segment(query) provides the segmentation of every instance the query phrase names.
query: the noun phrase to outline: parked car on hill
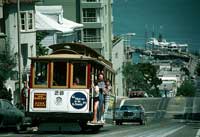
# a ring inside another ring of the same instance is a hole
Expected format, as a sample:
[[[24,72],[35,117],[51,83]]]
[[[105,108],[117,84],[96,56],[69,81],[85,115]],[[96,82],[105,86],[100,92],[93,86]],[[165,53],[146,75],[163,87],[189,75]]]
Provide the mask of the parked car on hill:
[[[118,109],[116,110],[115,117],[116,125],[120,125],[124,122],[138,122],[141,124],[139,125],[144,125],[145,123],[145,111],[142,105],[123,105]]]
[[[144,91],[129,91],[128,96],[130,98],[138,98],[145,97],[149,97],[147,93]]]
[[[0,99],[0,128],[11,127],[13,128],[14,127],[16,131],[20,131],[22,129],[24,121],[25,116],[24,113],[17,108],[12,104],[11,103],[10,101],[4,99]]]

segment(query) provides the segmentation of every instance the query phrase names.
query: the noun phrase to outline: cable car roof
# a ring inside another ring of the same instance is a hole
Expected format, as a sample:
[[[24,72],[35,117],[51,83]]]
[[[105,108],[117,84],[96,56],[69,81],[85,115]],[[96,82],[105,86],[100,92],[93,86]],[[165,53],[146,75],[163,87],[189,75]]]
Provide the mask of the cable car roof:
[[[32,57],[29,59],[36,60],[48,60],[61,59],[78,60],[92,60],[101,64],[104,66],[106,66],[110,70],[114,72],[114,70],[112,68],[112,63],[107,60],[100,54],[93,49],[87,46],[80,43],[60,43],[62,44],[58,44],[50,45],[49,48],[50,48],[54,51],[49,55],[40,56]]]
[[[73,52],[79,54],[89,56],[98,58],[97,57],[105,58],[104,57],[93,49],[87,46],[80,43],[62,43],[58,44],[50,45],[49,48],[51,48],[53,51],[52,55],[53,54],[59,54],[61,50],[65,50],[65,53],[68,53]]]

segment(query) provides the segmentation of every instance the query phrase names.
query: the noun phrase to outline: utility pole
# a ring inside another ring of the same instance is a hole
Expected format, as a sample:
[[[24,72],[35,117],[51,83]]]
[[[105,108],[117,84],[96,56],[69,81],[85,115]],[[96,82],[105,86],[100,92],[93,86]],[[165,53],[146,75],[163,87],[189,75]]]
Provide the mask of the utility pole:
[[[155,38],[155,32],[154,23],[153,26],[152,37]],[[154,45],[155,47],[154,43],[155,45],[154,41],[153,43],[152,47],[153,45],[152,49],[154,50]]]
[[[148,33],[147,30],[148,32],[148,27],[146,23],[145,28],[145,51],[147,48],[147,43],[148,37]]]
[[[20,0],[17,0],[17,26],[18,40],[18,69],[19,73],[18,71],[19,86],[19,93],[21,93],[22,85],[22,81],[21,66],[21,37],[20,33],[21,29],[20,16]],[[20,99],[21,99],[20,95],[19,98]]]

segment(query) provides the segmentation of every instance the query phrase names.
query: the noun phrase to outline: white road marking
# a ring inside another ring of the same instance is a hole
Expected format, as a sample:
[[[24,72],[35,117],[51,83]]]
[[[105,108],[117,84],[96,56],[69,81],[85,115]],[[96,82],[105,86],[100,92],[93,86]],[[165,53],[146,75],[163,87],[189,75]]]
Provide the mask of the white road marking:
[[[111,136],[117,135],[123,133],[130,132],[135,130],[139,130],[137,128],[135,129],[131,129],[133,128],[125,130],[120,130],[110,133],[103,134],[99,135],[95,135],[96,137],[100,137]]]
[[[185,127],[187,125],[184,125],[180,127],[173,130],[167,132],[160,137],[165,137],[172,134]]]
[[[180,126],[182,127],[177,127],[177,124],[176,126],[172,126],[161,129],[153,129],[142,132],[132,135],[125,136],[128,137],[165,137],[172,134],[185,127],[187,125]]]
[[[6,137],[9,136],[7,137],[14,135],[12,133],[8,133],[6,134],[0,134],[0,136],[5,137]]]
[[[200,137],[200,129],[198,129],[196,136],[196,137]]]

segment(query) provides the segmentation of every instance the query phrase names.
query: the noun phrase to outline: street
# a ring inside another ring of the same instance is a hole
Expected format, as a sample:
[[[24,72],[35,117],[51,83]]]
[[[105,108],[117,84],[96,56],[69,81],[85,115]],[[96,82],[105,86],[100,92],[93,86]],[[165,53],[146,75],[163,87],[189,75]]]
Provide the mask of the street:
[[[0,134],[1,137],[64,137],[69,136],[76,137],[89,136],[94,137],[92,136],[99,137],[104,137],[108,136],[119,137],[199,137],[200,135],[200,122],[194,121],[188,121],[186,122],[182,120],[171,120],[167,119],[169,120],[155,121],[147,124],[143,126],[138,125],[140,124],[134,123],[125,123],[121,126],[117,126],[113,124],[106,124],[103,128],[102,127],[98,133],[94,133],[90,131],[83,132],[79,131],[75,131],[61,132],[34,132],[30,131],[22,132],[19,134],[15,134],[14,132],[8,131],[1,131]]]

